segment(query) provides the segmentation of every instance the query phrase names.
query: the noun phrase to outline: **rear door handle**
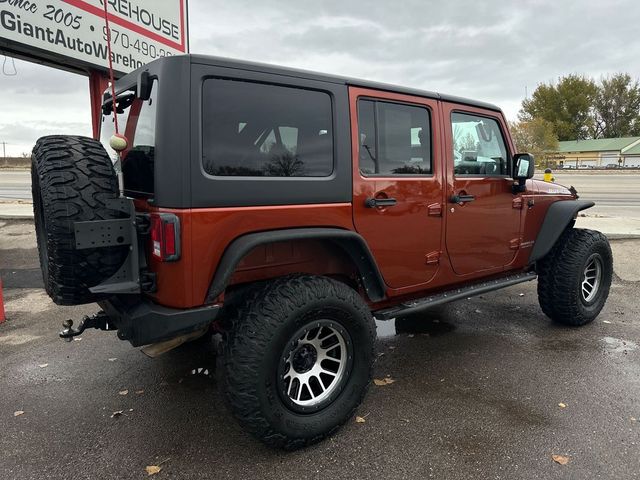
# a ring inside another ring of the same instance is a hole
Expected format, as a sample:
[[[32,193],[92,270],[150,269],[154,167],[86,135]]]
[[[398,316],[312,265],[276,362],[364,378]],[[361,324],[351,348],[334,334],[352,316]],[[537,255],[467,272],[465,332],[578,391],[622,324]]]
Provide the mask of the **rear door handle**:
[[[475,200],[475,196],[473,195],[469,195],[463,194],[465,195],[454,195],[450,197],[450,202],[453,203],[457,204],[470,202]]]
[[[394,206],[398,203],[395,198],[367,198],[364,205],[368,208],[387,207]]]

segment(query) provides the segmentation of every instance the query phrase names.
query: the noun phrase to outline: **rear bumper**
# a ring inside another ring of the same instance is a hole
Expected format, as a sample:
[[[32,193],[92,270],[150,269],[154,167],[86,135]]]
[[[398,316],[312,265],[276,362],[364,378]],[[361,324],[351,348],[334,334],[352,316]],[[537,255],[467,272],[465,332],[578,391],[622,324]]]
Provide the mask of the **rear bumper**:
[[[128,301],[129,299],[121,297],[113,297],[98,303],[118,329],[118,337],[122,340],[127,340],[134,346],[141,346],[171,339],[177,336],[187,334],[201,329],[212,323],[217,317],[222,305],[212,305],[191,309],[174,309],[161,306],[145,299],[141,300],[138,296],[135,302]]]

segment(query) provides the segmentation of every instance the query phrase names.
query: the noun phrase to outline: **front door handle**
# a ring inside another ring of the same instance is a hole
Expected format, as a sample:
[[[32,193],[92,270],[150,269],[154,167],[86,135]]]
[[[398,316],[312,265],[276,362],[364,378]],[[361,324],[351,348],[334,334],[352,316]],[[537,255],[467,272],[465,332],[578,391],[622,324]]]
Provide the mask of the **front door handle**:
[[[368,208],[387,207],[394,206],[398,203],[395,198],[367,198],[364,205]]]
[[[458,204],[470,202],[475,200],[475,195],[470,195],[465,194],[461,195],[454,195],[450,197],[450,202],[453,203]]]

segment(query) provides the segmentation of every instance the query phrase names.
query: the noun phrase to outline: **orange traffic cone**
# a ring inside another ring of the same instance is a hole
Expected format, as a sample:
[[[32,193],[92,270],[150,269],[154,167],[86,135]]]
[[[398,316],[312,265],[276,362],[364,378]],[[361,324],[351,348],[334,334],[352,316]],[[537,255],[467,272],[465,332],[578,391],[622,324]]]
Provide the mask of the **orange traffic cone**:
[[[0,323],[4,322],[6,320],[4,307],[3,298],[3,289],[2,280],[0,277]]]

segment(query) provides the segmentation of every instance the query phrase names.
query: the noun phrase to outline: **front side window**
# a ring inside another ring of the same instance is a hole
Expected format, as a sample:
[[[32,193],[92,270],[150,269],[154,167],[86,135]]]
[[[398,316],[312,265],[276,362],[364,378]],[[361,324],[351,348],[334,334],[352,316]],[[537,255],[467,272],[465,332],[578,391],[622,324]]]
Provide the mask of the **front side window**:
[[[333,172],[333,138],[331,97],[323,92],[251,82],[222,79],[206,79],[203,85],[203,167],[208,174],[219,176],[313,177],[327,177]]]
[[[359,167],[362,174],[368,176],[375,175],[432,174],[430,117],[427,108],[409,105],[363,99],[358,101],[359,143]]]
[[[481,175],[486,176],[503,176],[508,175],[508,157],[506,145],[498,122],[494,119],[470,114],[454,112],[451,117],[453,138],[453,148],[454,172],[456,176]]]

